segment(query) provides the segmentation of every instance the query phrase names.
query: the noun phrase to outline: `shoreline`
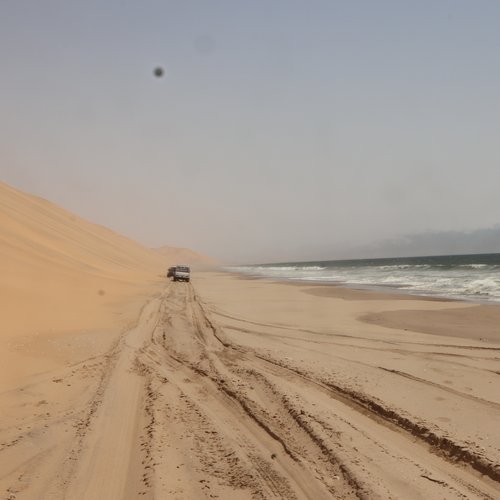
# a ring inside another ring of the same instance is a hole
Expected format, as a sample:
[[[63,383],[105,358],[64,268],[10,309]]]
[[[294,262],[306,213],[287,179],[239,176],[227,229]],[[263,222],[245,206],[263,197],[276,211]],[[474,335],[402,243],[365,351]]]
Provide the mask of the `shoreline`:
[[[357,321],[367,324],[404,332],[411,332],[474,340],[478,340],[482,342],[500,342],[500,303],[472,301],[463,299],[436,296],[418,295],[393,290],[389,290],[384,287],[360,287],[337,283],[309,282],[302,280],[273,278],[257,276],[248,276],[242,273],[220,269],[220,273],[232,276],[239,280],[258,282],[296,287],[304,293],[334,299],[353,301],[375,301],[387,303],[387,310],[373,312],[361,313],[356,317]],[[422,307],[405,310],[403,307],[394,307],[391,302],[399,303],[401,301],[418,304]],[[443,304],[451,307],[441,312],[426,308],[427,304]]]
[[[429,294],[419,293],[404,289],[397,285],[383,284],[363,284],[335,281],[333,280],[329,281],[325,280],[323,281],[294,278],[261,276],[257,275],[246,274],[243,272],[222,269],[221,267],[220,272],[232,274],[239,276],[243,279],[256,280],[266,280],[278,283],[304,284],[310,286],[321,286],[340,287],[362,291],[372,291],[378,293],[383,293],[413,297],[422,300],[429,300],[459,302],[468,304],[483,305],[496,305],[500,306],[500,300],[475,298],[471,297],[442,295],[429,292]]]

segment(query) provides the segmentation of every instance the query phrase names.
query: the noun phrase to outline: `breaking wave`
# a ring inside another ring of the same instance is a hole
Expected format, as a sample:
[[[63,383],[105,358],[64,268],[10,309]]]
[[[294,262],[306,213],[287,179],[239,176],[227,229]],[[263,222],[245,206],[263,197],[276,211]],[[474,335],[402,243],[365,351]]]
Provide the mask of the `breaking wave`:
[[[303,281],[308,282],[340,283],[359,287],[392,287],[408,293],[463,299],[500,302],[500,254],[490,254],[488,255],[447,256],[412,258],[313,262],[239,266],[227,268],[228,270],[265,278]]]

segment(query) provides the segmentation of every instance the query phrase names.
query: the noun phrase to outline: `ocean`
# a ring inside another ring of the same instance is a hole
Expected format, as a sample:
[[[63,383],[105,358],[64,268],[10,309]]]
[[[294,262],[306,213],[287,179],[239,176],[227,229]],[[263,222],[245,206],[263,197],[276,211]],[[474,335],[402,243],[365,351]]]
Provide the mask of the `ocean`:
[[[400,258],[318,261],[236,266],[226,267],[227,270],[246,274],[256,277],[319,283],[332,283],[364,288],[395,288],[402,292],[418,295],[450,298],[484,302],[500,302],[500,253],[493,254],[452,255]]]

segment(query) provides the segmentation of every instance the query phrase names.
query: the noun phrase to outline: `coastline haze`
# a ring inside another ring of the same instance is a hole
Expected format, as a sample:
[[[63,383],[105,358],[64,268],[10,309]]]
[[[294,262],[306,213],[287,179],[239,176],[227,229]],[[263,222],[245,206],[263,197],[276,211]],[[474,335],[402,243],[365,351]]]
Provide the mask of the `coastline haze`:
[[[0,174],[3,181],[48,199],[72,211],[154,247],[169,244],[192,248],[215,258],[235,262],[280,261],[450,252],[449,245],[464,254],[471,234],[498,225],[500,172],[497,142],[500,122],[499,3],[423,2],[413,6],[389,2],[346,5],[323,2],[304,4],[283,2],[247,4],[226,2],[177,4],[116,2],[75,5],[26,1],[1,5],[0,55],[3,74]],[[472,252],[500,252],[500,230],[486,230],[497,236],[475,243]],[[157,65],[166,69],[161,80],[151,74]],[[394,244],[393,239],[420,233],[406,238],[406,248]]]

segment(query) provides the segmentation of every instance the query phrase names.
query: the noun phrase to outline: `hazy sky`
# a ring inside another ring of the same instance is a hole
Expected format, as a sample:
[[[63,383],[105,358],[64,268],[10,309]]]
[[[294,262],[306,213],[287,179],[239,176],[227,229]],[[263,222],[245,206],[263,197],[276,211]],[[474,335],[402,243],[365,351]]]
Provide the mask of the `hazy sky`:
[[[139,1],[1,0],[0,5],[0,180],[49,199],[72,211],[151,246],[166,244],[186,246],[224,260],[257,261],[349,257],[348,249],[368,247],[378,240],[427,231],[464,231],[497,225],[500,215],[500,1],[305,1]],[[159,64],[165,68],[164,78],[154,78],[152,69]]]

